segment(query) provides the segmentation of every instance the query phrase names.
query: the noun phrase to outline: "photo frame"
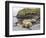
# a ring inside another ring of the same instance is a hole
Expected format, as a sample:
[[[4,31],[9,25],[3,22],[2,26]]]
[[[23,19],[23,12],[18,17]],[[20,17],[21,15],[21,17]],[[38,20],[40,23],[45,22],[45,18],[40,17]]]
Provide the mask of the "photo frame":
[[[21,36],[26,36],[39,35],[44,35],[45,33],[45,3],[41,3],[33,2],[26,2],[12,1],[6,1],[5,4],[5,36],[8,37],[14,37],[18,36],[16,37]],[[20,20],[21,20],[21,21],[20,22]]]

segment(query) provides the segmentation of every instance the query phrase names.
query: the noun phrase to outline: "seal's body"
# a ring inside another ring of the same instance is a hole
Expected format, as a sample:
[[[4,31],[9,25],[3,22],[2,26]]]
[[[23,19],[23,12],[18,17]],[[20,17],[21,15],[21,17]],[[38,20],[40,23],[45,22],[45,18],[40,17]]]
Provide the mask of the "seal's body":
[[[28,28],[32,27],[32,24],[30,19],[26,19],[24,20],[23,21],[23,27]]]

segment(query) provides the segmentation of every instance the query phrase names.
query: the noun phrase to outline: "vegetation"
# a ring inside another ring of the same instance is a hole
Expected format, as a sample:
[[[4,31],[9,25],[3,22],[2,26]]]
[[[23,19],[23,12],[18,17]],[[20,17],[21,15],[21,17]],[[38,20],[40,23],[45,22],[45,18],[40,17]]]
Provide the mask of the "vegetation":
[[[33,14],[31,13],[37,14],[35,13],[40,13],[40,8],[25,8],[21,10],[18,12],[19,17],[20,16],[25,16]]]

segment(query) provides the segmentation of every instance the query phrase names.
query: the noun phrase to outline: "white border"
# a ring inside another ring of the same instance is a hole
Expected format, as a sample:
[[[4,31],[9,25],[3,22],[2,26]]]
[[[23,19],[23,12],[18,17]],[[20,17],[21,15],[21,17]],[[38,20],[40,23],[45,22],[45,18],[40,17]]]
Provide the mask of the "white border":
[[[10,3],[9,6],[9,35],[15,35],[26,34],[34,34],[39,33],[43,33],[43,5],[39,5],[29,4],[16,4]],[[12,12],[12,7],[27,7],[31,8],[29,7],[34,8],[40,8],[40,18],[41,16],[40,23],[40,30],[34,30],[22,31],[13,31],[12,28],[13,30],[12,24],[13,26],[12,19],[13,21]]]

